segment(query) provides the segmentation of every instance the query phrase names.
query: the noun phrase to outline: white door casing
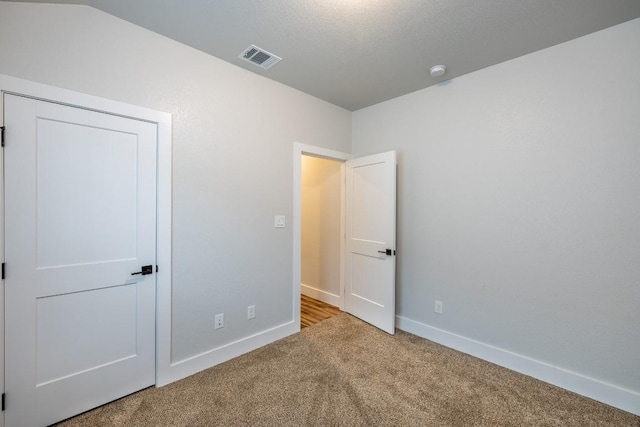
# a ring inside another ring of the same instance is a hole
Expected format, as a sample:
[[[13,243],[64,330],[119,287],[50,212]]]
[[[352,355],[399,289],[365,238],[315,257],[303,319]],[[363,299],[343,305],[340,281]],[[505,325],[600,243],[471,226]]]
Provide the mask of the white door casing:
[[[346,162],[346,251],[345,274],[345,310],[357,317],[391,334],[395,333],[395,261],[396,239],[396,155],[395,150],[374,155],[353,159]]]
[[[155,124],[13,95],[4,94],[4,125],[11,130],[12,142],[5,147],[5,260],[7,267],[5,283],[5,387],[7,394],[6,425],[48,425],[155,383],[155,274],[131,276],[144,265],[156,265],[156,188],[157,130]]]

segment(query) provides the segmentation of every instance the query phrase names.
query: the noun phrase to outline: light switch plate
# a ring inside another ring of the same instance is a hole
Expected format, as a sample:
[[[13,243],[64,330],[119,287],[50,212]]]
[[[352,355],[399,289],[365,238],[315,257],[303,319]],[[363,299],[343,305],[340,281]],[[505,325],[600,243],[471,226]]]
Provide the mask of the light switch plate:
[[[441,301],[436,300],[435,303],[434,311],[439,314],[442,314],[443,312],[443,302]]]
[[[285,228],[285,216],[281,215],[276,215],[275,218],[275,225],[274,223],[275,228]]]

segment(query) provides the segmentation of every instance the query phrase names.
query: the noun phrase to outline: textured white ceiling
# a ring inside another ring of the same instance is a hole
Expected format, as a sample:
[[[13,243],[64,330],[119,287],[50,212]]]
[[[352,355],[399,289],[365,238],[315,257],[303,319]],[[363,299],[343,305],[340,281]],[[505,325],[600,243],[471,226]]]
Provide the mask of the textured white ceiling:
[[[446,80],[636,18],[640,16],[640,0],[268,0],[62,0],[53,2],[86,4],[201,50],[222,59],[350,110],[355,110],[415,91]],[[236,58],[251,43],[283,58],[282,62],[267,71]],[[447,64],[447,75],[435,79],[429,76],[428,69],[435,64]]]

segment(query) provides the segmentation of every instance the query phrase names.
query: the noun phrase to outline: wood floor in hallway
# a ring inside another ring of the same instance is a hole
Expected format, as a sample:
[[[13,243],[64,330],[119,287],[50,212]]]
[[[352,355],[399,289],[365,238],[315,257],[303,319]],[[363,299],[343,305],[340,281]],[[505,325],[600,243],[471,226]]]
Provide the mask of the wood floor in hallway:
[[[318,323],[341,313],[341,310],[337,307],[304,295],[301,295],[301,329]]]

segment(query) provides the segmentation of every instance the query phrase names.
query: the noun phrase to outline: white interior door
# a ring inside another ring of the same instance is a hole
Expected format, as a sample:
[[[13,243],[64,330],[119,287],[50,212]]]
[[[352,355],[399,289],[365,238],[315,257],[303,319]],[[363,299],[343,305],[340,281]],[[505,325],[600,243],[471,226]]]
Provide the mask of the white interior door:
[[[396,217],[396,152],[392,151],[346,161],[346,223],[345,304],[345,310],[357,317],[391,334],[395,333],[395,261]]]
[[[156,152],[157,132],[155,124],[17,96],[4,94],[5,153],[5,327],[6,405],[5,420],[7,426],[42,426],[54,423],[155,383],[155,274],[135,275],[145,265],[156,266]]]

